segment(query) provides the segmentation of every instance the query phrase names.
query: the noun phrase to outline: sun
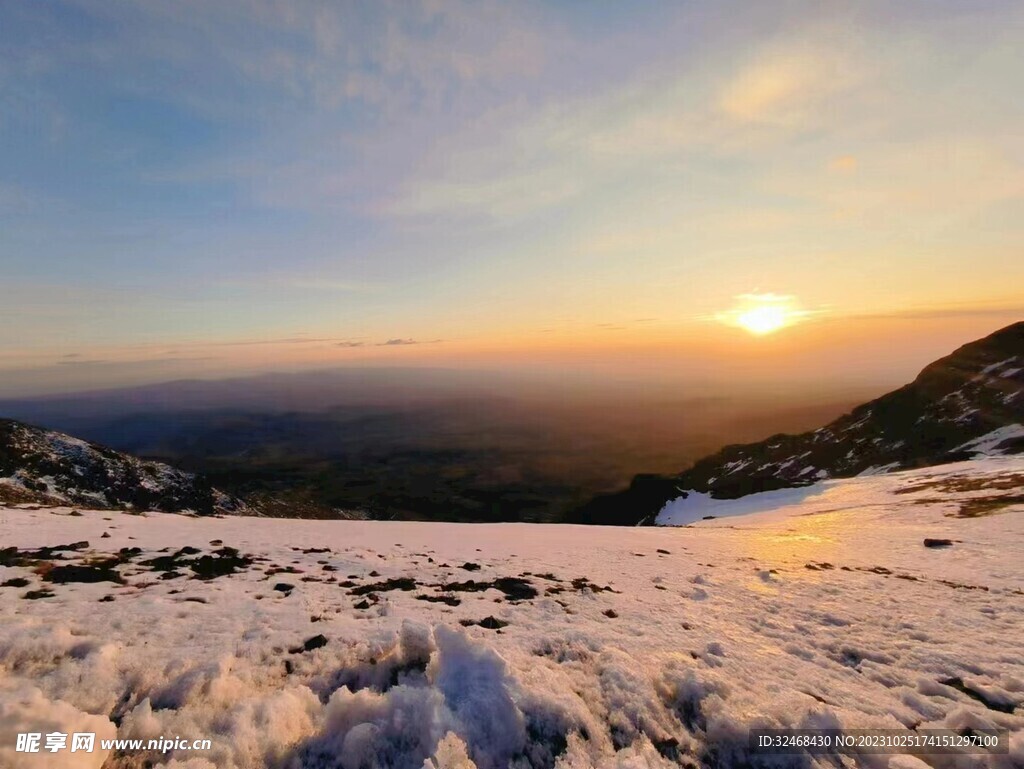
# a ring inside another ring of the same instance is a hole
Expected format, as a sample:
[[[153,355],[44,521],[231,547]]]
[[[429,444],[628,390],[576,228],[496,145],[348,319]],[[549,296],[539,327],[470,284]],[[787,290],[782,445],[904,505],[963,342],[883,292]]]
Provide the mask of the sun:
[[[774,305],[765,305],[741,312],[736,318],[736,324],[755,335],[764,335],[772,333],[785,327],[790,323],[786,311],[783,307]]]
[[[791,326],[806,318],[811,312],[801,309],[795,297],[770,293],[759,293],[755,294],[744,294],[736,297],[736,303],[731,310],[717,315],[716,319],[725,324],[740,328],[755,336],[763,336],[771,334]]]

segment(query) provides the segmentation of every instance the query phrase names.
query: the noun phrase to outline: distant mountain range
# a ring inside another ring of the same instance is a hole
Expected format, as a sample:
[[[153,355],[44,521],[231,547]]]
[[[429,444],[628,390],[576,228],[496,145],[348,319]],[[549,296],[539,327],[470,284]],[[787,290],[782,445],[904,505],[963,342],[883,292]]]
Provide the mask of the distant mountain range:
[[[200,476],[185,472],[162,463],[143,460],[57,432],[46,430],[10,420],[0,420],[0,504],[28,503],[81,506],[93,509],[127,509],[169,512],[193,512],[198,514],[239,513],[249,511],[242,502],[213,488]]]
[[[597,497],[570,515],[575,522],[623,525],[650,523],[665,503],[694,491],[720,499],[732,499],[768,490],[809,485],[825,478],[840,478],[947,463],[982,454],[1024,453],[1024,322],[1019,322],[960,348],[924,368],[913,382],[856,408],[820,429],[796,435],[777,434],[757,443],[727,446],[676,476],[638,475],[626,491]]]

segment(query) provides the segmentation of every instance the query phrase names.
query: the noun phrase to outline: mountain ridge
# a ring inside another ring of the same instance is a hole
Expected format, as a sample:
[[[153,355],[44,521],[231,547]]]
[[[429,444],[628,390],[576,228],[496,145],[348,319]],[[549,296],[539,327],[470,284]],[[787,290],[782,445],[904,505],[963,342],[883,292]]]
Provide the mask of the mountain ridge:
[[[0,419],[0,503],[13,504],[72,505],[100,509],[153,510],[163,512],[190,512],[202,515],[245,512],[248,508],[243,502],[214,488],[202,477],[159,462],[141,459],[62,433],[7,419]]]
[[[795,435],[777,434],[758,442],[725,446],[675,476],[637,475],[627,490],[594,498],[571,515],[572,522],[624,525],[650,523],[666,502],[695,491],[720,499],[733,499],[763,491],[809,485],[819,480],[922,467],[966,459],[981,453],[1024,453],[1024,322],[1018,322],[961,347],[924,367],[912,382],[855,408],[822,428]]]

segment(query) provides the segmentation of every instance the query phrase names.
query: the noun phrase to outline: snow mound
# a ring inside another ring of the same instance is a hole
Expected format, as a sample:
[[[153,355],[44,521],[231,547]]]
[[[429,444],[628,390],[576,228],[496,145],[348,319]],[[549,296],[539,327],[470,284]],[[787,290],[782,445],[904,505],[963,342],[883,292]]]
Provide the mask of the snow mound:
[[[36,687],[29,685],[14,687],[0,679],[0,765],[7,769],[100,769],[110,752],[101,748],[100,740],[116,737],[115,725],[105,716],[90,715],[61,700],[50,700]],[[95,745],[93,752],[64,750],[52,753],[46,749],[45,734],[58,733],[66,735],[69,747],[73,733],[95,733]],[[42,734],[38,752],[16,752],[18,734]]]

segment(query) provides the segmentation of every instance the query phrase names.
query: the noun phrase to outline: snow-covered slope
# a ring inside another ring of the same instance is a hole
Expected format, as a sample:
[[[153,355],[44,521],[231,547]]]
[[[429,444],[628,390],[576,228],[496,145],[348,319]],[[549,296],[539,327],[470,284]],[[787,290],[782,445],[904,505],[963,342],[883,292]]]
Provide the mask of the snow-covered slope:
[[[124,737],[210,738],[212,750],[70,755],[51,765],[118,769],[145,765],[195,769],[242,767],[634,767],[721,766],[1012,767],[1024,764],[1024,457],[1008,457],[828,483],[777,495],[745,498],[749,515],[703,521],[688,527],[630,528],[287,520],[91,512],[71,517],[68,509],[0,509],[0,723],[0,767],[43,767],[40,756],[13,753],[13,732],[88,729]],[[755,726],[1010,730],[1010,754],[982,756],[909,756],[816,754],[767,757],[749,752],[746,731]]]
[[[207,514],[215,512],[241,512],[245,508],[240,502],[212,488],[199,477],[158,462],[146,461],[57,432],[42,429],[14,421],[0,419],[0,502],[83,505],[98,508],[153,510]]]
[[[824,478],[843,478],[947,463],[980,455],[1024,452],[1024,322],[1020,322],[964,346],[926,367],[912,383],[863,405],[818,430],[797,435],[775,435],[757,443],[728,446],[694,464],[691,468],[675,477],[638,477],[629,491],[596,499],[578,515],[581,522],[629,524],[651,519],[668,500],[691,493],[727,500],[769,490],[805,486]]]

